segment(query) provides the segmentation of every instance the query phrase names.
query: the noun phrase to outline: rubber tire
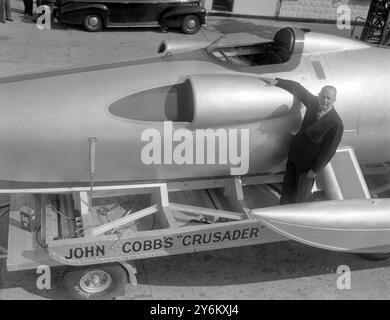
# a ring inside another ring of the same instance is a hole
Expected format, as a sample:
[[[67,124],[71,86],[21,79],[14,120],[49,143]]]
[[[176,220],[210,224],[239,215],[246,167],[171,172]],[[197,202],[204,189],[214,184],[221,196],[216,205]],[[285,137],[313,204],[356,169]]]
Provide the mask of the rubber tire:
[[[100,15],[96,14],[89,14],[91,15],[86,15],[83,20],[83,25],[86,30],[90,32],[98,32],[102,30],[103,26],[103,21]],[[92,26],[88,24],[88,20],[93,17],[97,18],[99,22],[97,26]]]
[[[123,267],[118,264],[108,264],[104,265],[100,265],[81,267],[71,267],[65,271],[62,281],[63,286],[72,299],[79,300],[111,300],[115,298],[124,294],[124,288],[127,281],[127,276],[126,272]],[[89,293],[83,290],[79,285],[81,277],[87,272],[94,270],[102,270],[108,273],[111,277],[112,282],[110,286],[106,290],[99,293]]]
[[[367,260],[374,261],[386,260],[387,259],[390,257],[390,252],[388,253],[363,253],[359,254],[359,256]]]
[[[186,34],[194,34],[198,32],[200,30],[201,26],[201,22],[200,18],[196,15],[186,15],[188,16],[184,16],[182,20],[181,27],[182,32]],[[190,20],[193,19],[196,23],[196,25],[194,29],[189,29],[186,24],[188,20]]]

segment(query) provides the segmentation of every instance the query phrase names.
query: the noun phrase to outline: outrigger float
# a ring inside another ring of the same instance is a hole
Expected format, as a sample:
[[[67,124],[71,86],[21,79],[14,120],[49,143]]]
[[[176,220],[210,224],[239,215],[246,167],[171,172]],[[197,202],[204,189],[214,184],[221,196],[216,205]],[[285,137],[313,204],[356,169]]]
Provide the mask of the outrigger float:
[[[156,183],[107,186],[43,189],[31,189],[22,191],[0,190],[4,193],[11,193],[7,269],[11,271],[37,268],[42,265],[53,266],[68,265],[63,278],[64,286],[74,298],[83,299],[107,298],[119,295],[128,278],[133,285],[137,285],[135,260],[177,254],[267,243],[292,239],[314,246],[337,251],[380,254],[390,252],[390,218],[388,211],[390,199],[372,199],[352,148],[341,148],[319,179],[326,198],[333,201],[317,201],[298,205],[278,206],[278,195],[283,176],[279,174]]]

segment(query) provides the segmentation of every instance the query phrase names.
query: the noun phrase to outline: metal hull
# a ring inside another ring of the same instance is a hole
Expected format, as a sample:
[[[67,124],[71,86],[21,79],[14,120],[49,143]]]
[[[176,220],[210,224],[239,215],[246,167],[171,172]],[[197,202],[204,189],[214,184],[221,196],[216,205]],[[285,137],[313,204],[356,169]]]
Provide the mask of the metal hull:
[[[386,199],[365,199],[359,200],[327,201],[290,205],[261,209],[256,209],[252,211],[251,215],[278,233],[291,239],[313,246],[330,250],[349,252],[368,253],[375,253],[390,252],[390,246],[389,242],[390,234],[390,217],[388,209],[390,205],[390,200]]]
[[[174,86],[184,82],[190,76],[201,78],[226,77],[230,79],[244,77],[252,81],[258,81],[258,90],[267,90],[257,79],[258,75],[281,77],[299,81],[314,93],[326,83],[334,84],[339,89],[337,109],[345,124],[344,144],[354,147],[360,164],[387,161],[390,157],[390,148],[388,143],[390,116],[390,95],[387,88],[390,76],[385,74],[382,79],[377,79],[377,61],[382,60],[382,68],[390,69],[390,51],[371,47],[333,52],[318,53],[308,44],[309,52],[303,52],[298,59],[299,63],[292,71],[269,73],[269,66],[263,69],[258,67],[250,72],[240,72],[225,67],[205,57],[202,51],[194,51],[193,55],[177,54],[173,59],[157,57],[153,59],[96,67],[0,79],[1,106],[0,111],[0,148],[3,152],[0,164],[0,178],[3,188],[21,187],[33,183],[35,187],[46,184],[70,185],[88,183],[90,179],[88,137],[97,137],[95,183],[114,183],[226,176],[230,175],[231,165],[227,164],[144,164],[140,155],[145,143],[140,140],[144,131],[152,128],[158,130],[163,138],[164,122],[152,118],[153,108],[140,100],[136,110],[144,119],[132,119],[112,114],[109,107],[118,101],[157,88]],[[249,129],[249,174],[273,173],[283,171],[290,140],[293,132],[298,129],[304,108],[298,108],[290,95],[280,89],[268,88],[274,92],[262,106],[262,100],[251,100],[257,93],[257,86],[251,86],[253,93],[245,92],[237,103],[236,117],[246,113],[253,115],[252,119],[241,117],[240,122],[234,123],[235,111],[232,103],[228,122],[225,117],[224,104],[232,102],[223,94],[223,82],[219,86],[220,110],[210,110],[215,122],[207,122],[207,109],[214,106],[201,101],[201,120],[214,130],[220,127],[228,128]],[[185,128],[192,131],[204,125],[195,119],[194,121],[173,121],[173,130]],[[313,67],[313,59],[319,62],[327,78],[321,80]],[[264,114],[256,118],[256,102],[261,108],[267,108]],[[200,84],[200,90],[216,90],[209,86]],[[156,108],[163,108],[157,97]],[[200,92],[199,97],[207,96],[207,92]],[[366,96],[373,99],[368,104]],[[378,115],[372,122],[373,114]],[[222,122],[218,126],[218,116]]]
[[[0,149],[5,150],[0,166],[1,180],[6,181],[33,183],[70,183],[89,182],[89,153],[88,137],[96,137],[96,182],[116,182],[220,176],[229,175],[230,165],[178,165],[174,164],[146,165],[142,162],[141,151],[145,143],[141,141],[142,132],[147,129],[157,129],[163,138],[164,125],[162,121],[142,121],[128,119],[114,115],[108,111],[109,104],[126,96],[148,89],[179,83],[183,80],[186,74],[201,73],[218,73],[227,71],[209,63],[191,61],[174,63],[160,62],[152,64],[110,69],[5,83],[0,84],[0,95],[5,98],[1,110],[1,127],[4,133],[0,138]],[[257,173],[283,170],[282,163],[286,154],[291,131],[298,126],[297,115],[272,119],[261,124],[257,123],[241,126],[250,129],[250,172]],[[194,130],[189,122],[173,122],[173,130],[184,128]],[[166,74],[162,79],[161,74]]]

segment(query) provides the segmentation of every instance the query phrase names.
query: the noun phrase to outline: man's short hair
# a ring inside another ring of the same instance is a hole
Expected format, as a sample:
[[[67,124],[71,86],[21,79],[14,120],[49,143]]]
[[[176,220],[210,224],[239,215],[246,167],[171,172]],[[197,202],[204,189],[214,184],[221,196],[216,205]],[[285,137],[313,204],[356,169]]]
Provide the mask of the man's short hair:
[[[321,91],[327,89],[333,90],[335,94],[336,97],[337,95],[337,90],[334,86],[328,85],[326,86],[324,86]]]

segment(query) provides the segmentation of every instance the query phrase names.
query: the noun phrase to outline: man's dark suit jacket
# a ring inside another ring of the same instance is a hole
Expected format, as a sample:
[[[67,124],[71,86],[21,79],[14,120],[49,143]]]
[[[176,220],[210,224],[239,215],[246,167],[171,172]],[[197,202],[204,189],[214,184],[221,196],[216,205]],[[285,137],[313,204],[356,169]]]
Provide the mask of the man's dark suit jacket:
[[[318,96],[313,95],[297,82],[277,78],[278,82],[277,86],[286,90],[291,93],[306,106],[306,112],[299,131],[292,140],[288,156],[288,160],[296,166],[309,171],[310,169],[317,173],[324,168],[334,155],[340,142],[343,132],[343,122],[334,108],[317,120],[317,115],[319,111],[319,101]]]

